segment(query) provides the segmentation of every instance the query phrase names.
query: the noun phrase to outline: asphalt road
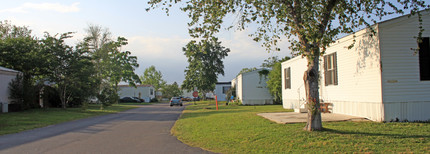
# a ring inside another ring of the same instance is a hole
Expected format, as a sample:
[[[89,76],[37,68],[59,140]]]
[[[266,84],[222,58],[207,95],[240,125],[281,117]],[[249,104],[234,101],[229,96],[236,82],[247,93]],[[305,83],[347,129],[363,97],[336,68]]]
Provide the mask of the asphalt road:
[[[175,136],[171,135],[170,130],[182,112],[183,108],[178,106],[171,107],[165,104],[147,105],[138,108],[119,113],[68,122],[60,124],[9,135],[0,136],[0,153],[73,153],[104,153],[149,153],[153,154],[170,153],[210,153],[199,148],[189,146],[177,140]]]

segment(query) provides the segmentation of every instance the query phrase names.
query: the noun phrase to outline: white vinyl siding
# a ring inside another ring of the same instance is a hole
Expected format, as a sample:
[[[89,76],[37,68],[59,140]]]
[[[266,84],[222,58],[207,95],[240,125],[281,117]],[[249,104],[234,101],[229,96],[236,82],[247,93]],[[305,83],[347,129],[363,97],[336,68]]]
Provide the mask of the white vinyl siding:
[[[241,100],[243,105],[256,105],[273,104],[273,99],[267,88],[267,83],[266,83],[268,79],[263,76],[260,78],[258,71],[261,71],[261,69],[250,72],[244,73],[236,77],[237,78],[232,81],[232,83],[236,83],[236,92],[239,100]]]
[[[0,70],[0,102],[7,103],[11,103],[12,100],[9,99],[9,84],[12,80],[16,78],[17,73],[18,74],[17,70],[16,72],[6,71]],[[0,112],[1,114],[1,110]]]
[[[380,43],[381,49],[382,65],[383,69],[382,74],[383,96],[385,112],[385,120],[388,121],[398,118],[400,120],[430,120],[430,112],[421,109],[430,108],[430,81],[420,81],[419,59],[419,55],[414,54],[411,48],[416,48],[418,45],[414,36],[418,35],[418,21],[416,16],[408,18],[407,16],[398,19],[385,22],[380,24],[380,32],[379,34],[381,39]],[[430,27],[430,14],[423,12],[423,28]],[[423,33],[423,37],[430,37],[430,31],[426,30]]]
[[[120,84],[118,93],[119,97],[132,97],[147,98],[151,99],[155,98],[154,92],[154,88],[151,86],[143,86],[137,85],[137,87],[131,87],[127,85],[121,85]]]
[[[286,84],[285,83],[286,81],[287,80],[282,80],[282,94],[283,108],[288,109],[292,109],[299,108],[301,104],[303,104],[305,101],[306,96],[305,91],[303,77],[304,73],[307,68],[307,60],[303,57],[299,56],[282,63],[281,66],[283,71],[282,76],[283,79],[285,79],[286,72],[285,74],[286,68],[290,68],[290,88],[286,88]]]
[[[320,96],[322,101],[326,102],[333,103],[333,113],[345,114],[365,117],[374,120],[379,121],[383,118],[381,113],[382,107],[381,76],[379,42],[379,38],[376,36],[370,37],[371,32],[367,29],[364,29],[355,33],[356,37],[356,42],[353,48],[350,49],[346,48],[354,42],[352,34],[337,41],[328,48],[327,47],[326,55],[336,53],[337,72],[338,84],[335,86],[320,86]],[[321,82],[326,80],[323,74],[322,77]],[[323,69],[324,64],[321,64]],[[325,72],[320,73],[324,74]]]
[[[214,91],[214,93],[217,97],[217,100],[220,101],[226,101],[226,95],[227,91],[231,88],[231,83],[227,82],[225,83],[216,83]]]

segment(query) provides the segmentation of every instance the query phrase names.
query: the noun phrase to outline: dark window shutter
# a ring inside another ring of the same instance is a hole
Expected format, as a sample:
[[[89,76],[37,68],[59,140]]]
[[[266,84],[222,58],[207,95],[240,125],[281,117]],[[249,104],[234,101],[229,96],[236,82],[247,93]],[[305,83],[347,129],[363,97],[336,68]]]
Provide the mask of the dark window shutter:
[[[287,89],[291,89],[291,70],[290,69],[292,68],[288,67],[287,70],[287,78],[288,76],[287,80],[286,84],[287,83],[286,87]]]
[[[327,68],[327,64],[328,56],[324,56],[324,73],[325,85],[328,85],[328,76],[327,73],[328,75]]]
[[[338,85],[338,77],[337,73],[338,75],[337,70],[337,53],[334,53],[333,56],[333,71],[334,85]]]
[[[419,58],[420,76],[420,80],[430,80],[430,48],[429,46],[430,42],[429,37],[423,37],[421,43],[419,43]]]
[[[284,89],[287,89],[287,70],[285,67],[284,72]]]

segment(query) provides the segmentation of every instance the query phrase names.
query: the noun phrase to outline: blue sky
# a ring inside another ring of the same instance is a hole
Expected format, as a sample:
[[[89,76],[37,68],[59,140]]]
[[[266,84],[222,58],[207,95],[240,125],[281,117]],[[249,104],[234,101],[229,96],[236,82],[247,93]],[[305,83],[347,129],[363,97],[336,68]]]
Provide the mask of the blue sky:
[[[114,0],[88,0],[82,1],[66,0],[62,1],[36,0],[0,0],[0,21],[9,20],[13,25],[26,26],[33,30],[33,35],[42,37],[44,32],[48,32],[52,34],[68,32],[75,32],[74,37],[68,41],[71,45],[82,39],[85,34],[84,29],[90,24],[99,25],[108,28],[112,33],[114,37],[123,36],[129,40],[129,44],[122,49],[132,51],[132,55],[137,56],[140,66],[136,71],[137,75],[142,75],[145,68],[153,65],[163,73],[163,78],[169,83],[177,82],[181,84],[184,79],[184,70],[187,65],[186,58],[183,54],[182,49],[191,39],[188,34],[187,23],[189,20],[187,14],[174,7],[169,17],[161,9],[148,12],[144,10],[149,7],[146,1],[132,0],[112,1]],[[231,81],[242,68],[259,67],[263,61],[269,57],[274,56],[284,57],[290,54],[287,43],[282,44],[280,52],[267,52],[260,44],[255,42],[247,35],[252,32],[244,31],[232,31],[222,31],[220,37],[223,46],[232,49],[228,57],[224,59],[225,69],[225,76],[219,76],[219,81]]]

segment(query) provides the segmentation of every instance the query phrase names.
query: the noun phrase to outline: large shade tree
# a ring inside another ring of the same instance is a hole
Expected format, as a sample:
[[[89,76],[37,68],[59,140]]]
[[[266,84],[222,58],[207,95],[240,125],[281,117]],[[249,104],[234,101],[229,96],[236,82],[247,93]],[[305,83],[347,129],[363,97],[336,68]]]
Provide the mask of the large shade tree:
[[[271,68],[269,75],[268,73],[267,87],[274,99],[274,103],[279,104],[283,103],[282,102],[282,76],[281,71],[282,73],[281,64],[281,63],[290,59],[288,56],[281,59],[279,59],[275,56],[276,57],[271,57],[264,61],[264,62],[262,65],[262,67],[266,67]]]
[[[166,85],[166,81],[164,81],[162,73],[155,68],[155,66],[151,65],[151,66],[145,69],[143,76],[140,76],[140,80],[142,81],[142,84],[146,84],[154,86],[156,92],[160,89],[164,87]]]
[[[177,83],[178,82],[175,82],[171,84],[167,84],[164,86],[162,88],[163,97],[171,99],[169,98],[173,97],[177,97],[182,95],[182,92]]]
[[[79,46],[75,48],[64,43],[67,38],[71,38],[70,33],[65,33],[58,36],[56,35],[52,36],[47,33],[42,41],[41,50],[46,54],[49,65],[47,67],[48,72],[45,79],[49,81],[53,84],[51,86],[55,88],[58,93],[61,103],[63,108],[66,108],[72,100],[77,99],[82,101],[94,94],[95,88],[94,90],[95,83],[92,77],[95,73],[93,65],[91,61],[91,57],[88,56],[88,50]]]
[[[304,73],[304,82],[306,93],[306,99],[308,106],[308,118],[307,123],[304,129],[309,131],[322,129],[321,116],[319,109],[319,57],[324,54],[325,49],[342,34],[349,34],[363,26],[369,26],[375,23],[383,17],[395,13],[404,13],[406,9],[412,14],[419,14],[419,10],[430,7],[424,0],[400,0],[396,1],[374,0],[262,0],[188,0],[181,9],[186,12],[191,20],[189,24],[190,28],[190,35],[194,37],[209,38],[217,33],[224,28],[223,23],[229,15],[233,15],[238,17],[238,24],[237,28],[242,30],[254,25],[257,27],[254,34],[251,35],[255,41],[262,41],[265,46],[269,49],[280,50],[276,46],[279,42],[279,40],[285,38],[289,40],[291,44],[290,48],[295,54],[300,55],[306,58],[308,62],[307,69]],[[148,3],[152,6],[147,9],[161,7],[168,12],[169,8],[174,4],[183,2],[176,0],[152,0]],[[417,38],[419,43],[423,29],[417,25],[420,29]]]
[[[24,26],[18,26],[14,25],[7,21],[0,21],[0,66],[20,71],[22,74],[19,81],[19,88],[17,87],[20,90],[14,90],[20,93],[11,97],[12,100],[16,100],[20,104],[22,109],[32,108],[37,106],[37,94],[38,86],[36,86],[38,80],[39,82],[40,80],[39,76],[46,75],[47,72],[48,60],[46,60],[46,54],[41,51],[41,44],[39,40],[35,37],[31,35],[31,30]]]
[[[139,65],[137,62],[137,56],[131,56],[131,51],[121,51],[121,47],[122,47],[128,44],[127,39],[123,37],[119,37],[115,40],[111,39],[111,34],[109,30],[98,25],[89,25],[86,31],[87,34],[84,39],[81,43],[83,47],[87,48],[97,71],[95,77],[99,83],[98,86],[98,92],[97,97],[101,100],[103,105],[109,105],[113,103],[118,101],[118,94],[117,96],[118,85],[121,81],[129,83],[132,87],[141,82],[138,75],[134,71]]]
[[[181,87],[189,91],[193,91],[195,87],[204,94],[210,91],[213,91],[218,78],[218,74],[224,75],[224,65],[222,60],[227,56],[231,49],[221,46],[221,42],[219,42],[217,38],[212,38],[209,40],[203,40],[200,42],[192,41],[187,44],[183,49],[185,55],[188,59],[188,65],[185,71],[185,79]]]

